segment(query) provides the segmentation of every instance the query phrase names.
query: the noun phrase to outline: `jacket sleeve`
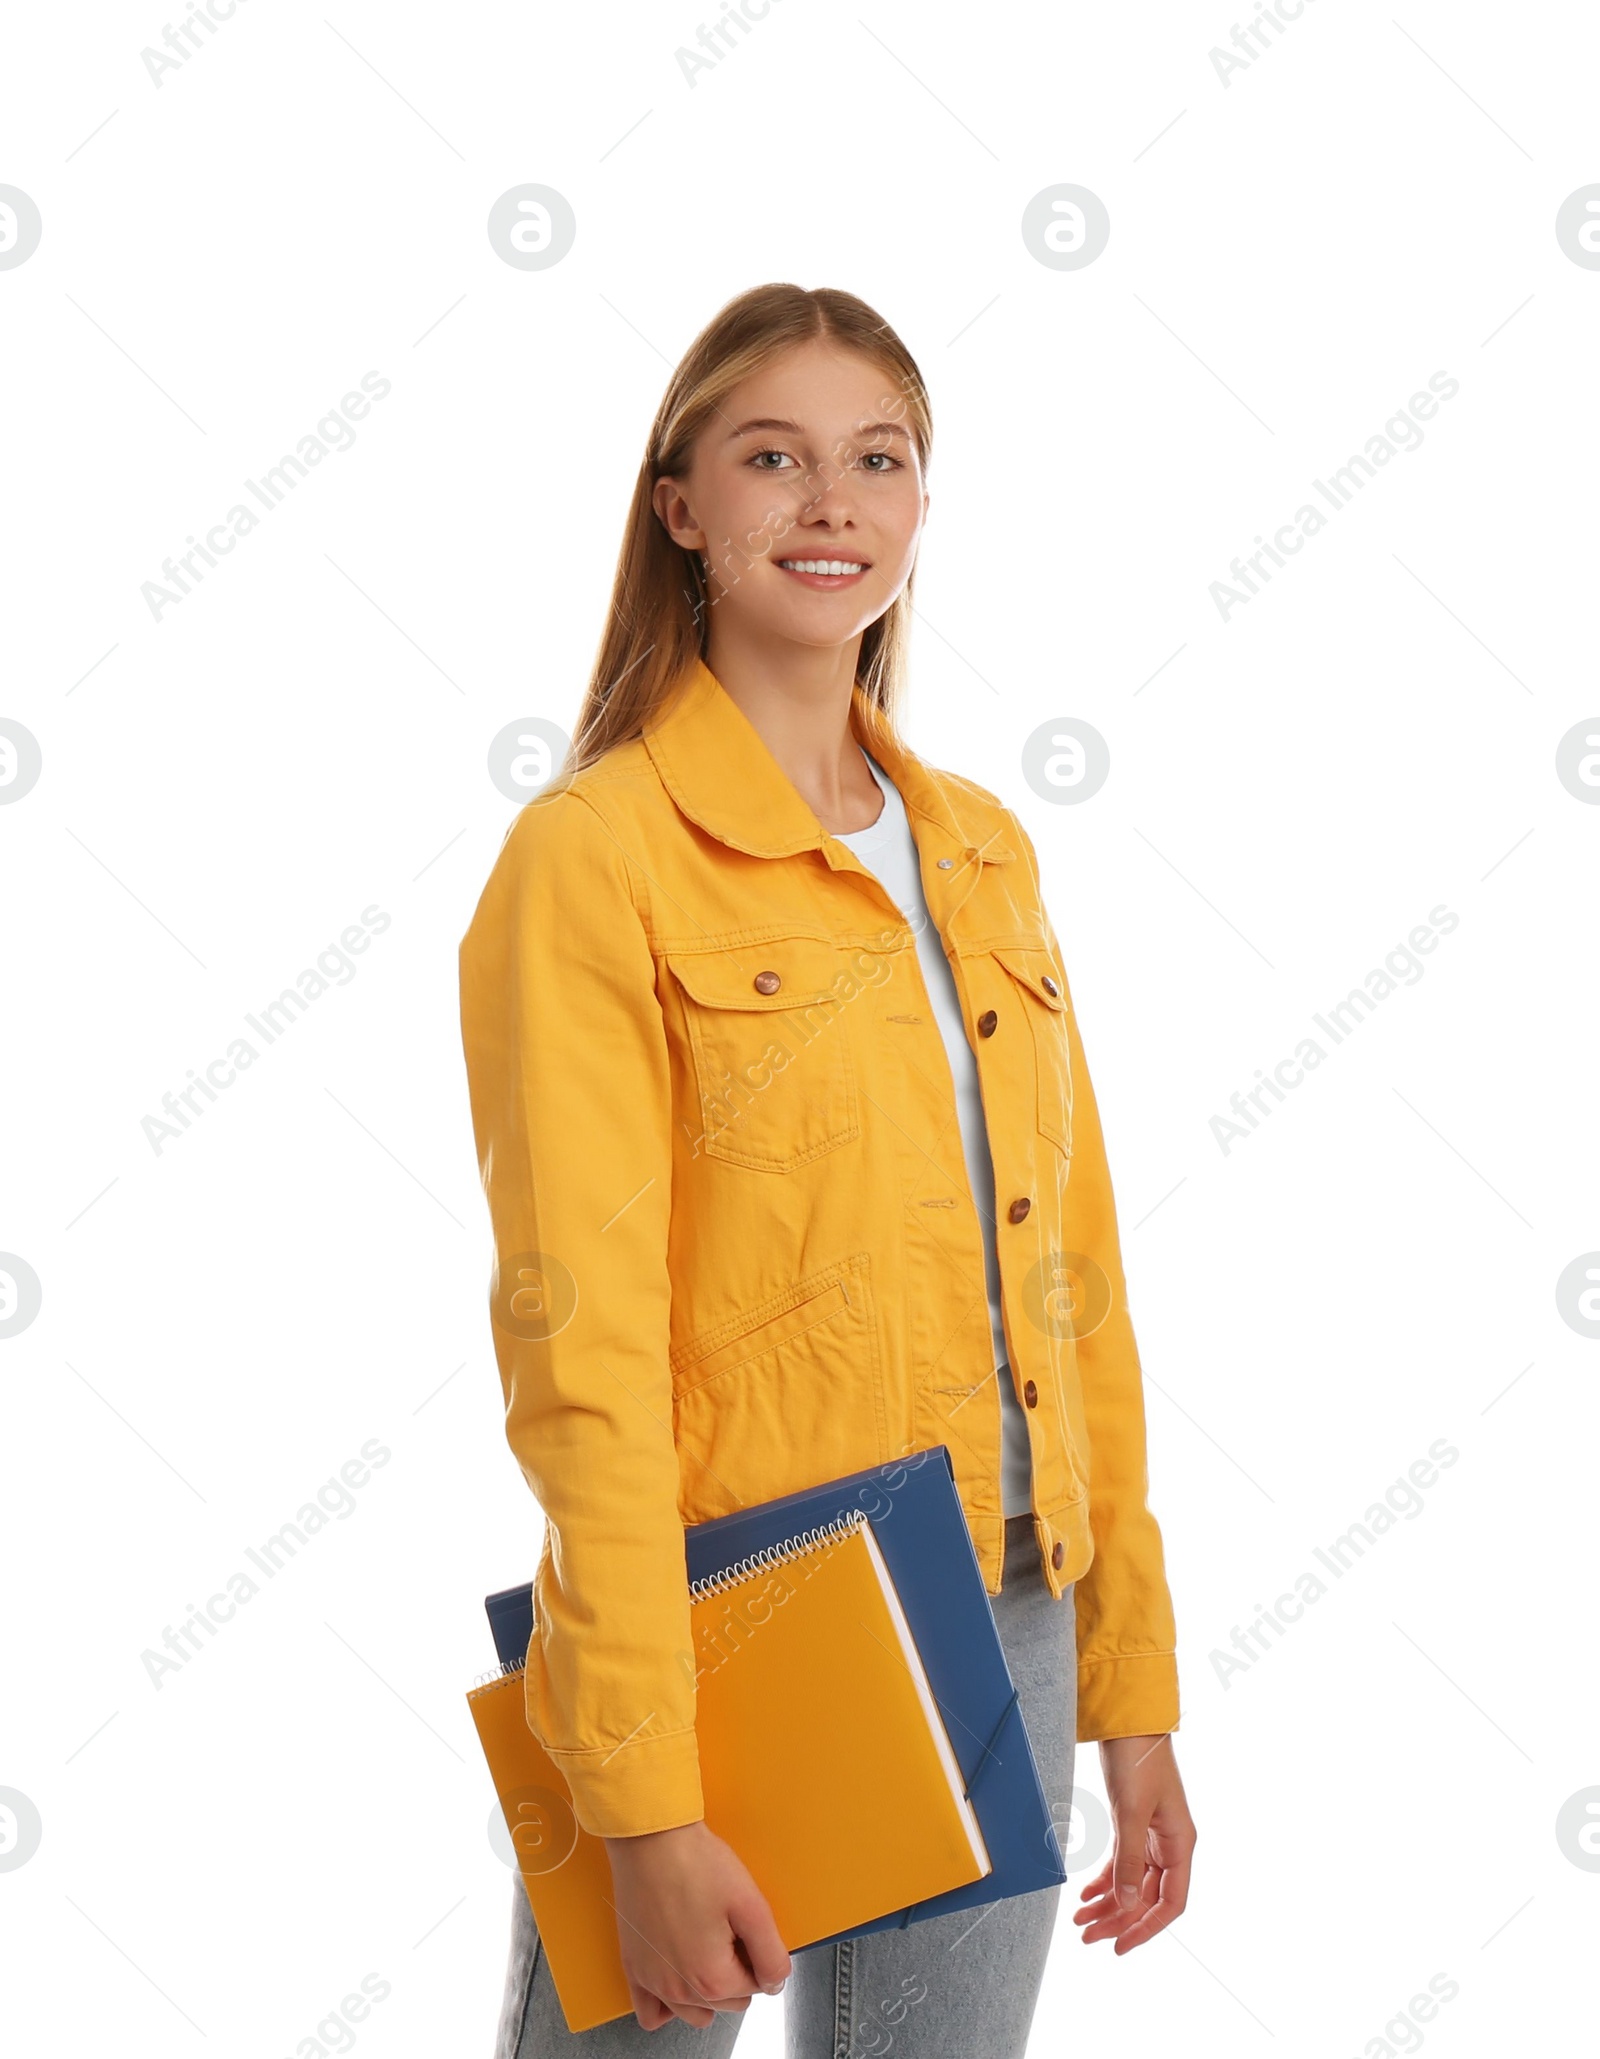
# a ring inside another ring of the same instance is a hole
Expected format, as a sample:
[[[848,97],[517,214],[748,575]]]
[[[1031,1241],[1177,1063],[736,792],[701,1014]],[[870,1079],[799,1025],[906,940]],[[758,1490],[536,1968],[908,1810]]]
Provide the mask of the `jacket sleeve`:
[[[667,1045],[649,945],[624,855],[605,821],[585,797],[567,790],[525,806],[512,824],[460,948],[461,1024],[476,1146],[496,1246],[491,1311],[508,1441],[546,1517],[525,1680],[527,1723],[569,1784],[579,1824],[593,1835],[627,1836],[701,1820],[703,1811],[695,1729],[695,1678],[669,1367],[670,1094]]]
[[[1078,1649],[1078,1740],[1086,1742],[1110,1737],[1167,1733],[1179,1727],[1175,1626],[1160,1529],[1149,1507],[1143,1379],[1128,1307],[1114,1197],[1100,1120],[1060,943],[1046,912],[1044,929],[1062,981],[1072,1080],[1072,1153],[1065,1197],[1064,1242],[1102,1270],[1110,1293],[1105,1320],[1076,1342],[1077,1366],[1089,1436],[1089,1511],[1095,1558],[1074,1589]],[[1037,885],[1040,878],[1036,851],[1018,824]]]

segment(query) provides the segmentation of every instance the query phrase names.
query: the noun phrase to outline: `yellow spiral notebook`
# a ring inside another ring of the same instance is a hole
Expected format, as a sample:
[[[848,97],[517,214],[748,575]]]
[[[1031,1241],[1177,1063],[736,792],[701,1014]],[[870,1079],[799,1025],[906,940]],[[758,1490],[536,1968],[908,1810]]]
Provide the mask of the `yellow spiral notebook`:
[[[790,1951],[983,1877],[992,1870],[989,1854],[888,1568],[864,1514],[854,1511],[690,1586],[692,1629],[698,1664],[696,1718],[705,1821],[743,1860],[772,1908],[778,1932]],[[621,1960],[606,1844],[577,1824],[566,1782],[526,1724],[523,1672],[515,1669],[469,1691],[467,1697],[569,2028],[574,2033],[633,2011]]]

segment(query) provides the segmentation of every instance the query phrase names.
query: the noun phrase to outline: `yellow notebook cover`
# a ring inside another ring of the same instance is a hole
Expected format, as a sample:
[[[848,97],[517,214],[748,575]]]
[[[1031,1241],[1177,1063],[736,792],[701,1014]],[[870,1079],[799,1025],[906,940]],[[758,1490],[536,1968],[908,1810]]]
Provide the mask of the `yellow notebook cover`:
[[[980,1878],[993,1868],[890,1574],[864,1514],[855,1512],[689,1587],[697,1660],[696,1727],[706,1822],[742,1859],[766,1897],[785,1946],[791,1951]],[[526,1724],[523,1672],[512,1670],[467,1696],[570,2031],[576,2032],[633,2011],[620,1953],[606,1844],[578,1825],[564,1779]]]

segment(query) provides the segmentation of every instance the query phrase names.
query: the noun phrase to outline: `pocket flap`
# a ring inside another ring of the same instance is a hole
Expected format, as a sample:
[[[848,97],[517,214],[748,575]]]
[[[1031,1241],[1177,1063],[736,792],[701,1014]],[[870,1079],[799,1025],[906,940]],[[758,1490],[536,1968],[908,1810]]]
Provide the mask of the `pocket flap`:
[[[1041,1003],[1056,1012],[1065,1012],[1068,1006],[1064,982],[1048,948],[1006,946],[993,948],[991,955]]]
[[[863,973],[851,964],[855,954],[837,944],[815,938],[794,936],[698,953],[674,951],[665,953],[665,962],[686,992],[697,1002],[712,1008],[776,1012],[847,999],[852,989],[866,983]],[[767,974],[776,975],[777,984],[769,993],[770,979],[756,980]]]

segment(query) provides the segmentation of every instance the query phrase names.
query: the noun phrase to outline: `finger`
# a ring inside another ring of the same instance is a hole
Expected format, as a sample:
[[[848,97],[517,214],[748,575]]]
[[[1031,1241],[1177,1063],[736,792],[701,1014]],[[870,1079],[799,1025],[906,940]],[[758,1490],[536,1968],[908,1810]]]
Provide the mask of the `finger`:
[[[1113,1890],[1115,1900],[1124,1908],[1133,1909],[1137,1906],[1147,1865],[1146,1846],[1149,1825],[1147,1815],[1136,1820],[1118,1821],[1113,1863]]]
[[[1124,1904],[1108,1885],[1105,1890],[1092,1902],[1086,1901],[1083,1907],[1073,1912],[1074,1921],[1079,1924],[1091,1923],[1115,1916],[1133,1917],[1141,1913],[1138,1900],[1131,1904]]]
[[[1103,1900],[1114,1906],[1119,1906],[1110,1862],[1097,1878],[1080,1891],[1080,1901],[1086,1905]],[[1152,1859],[1147,1859],[1142,1863],[1147,1866],[1157,1863]]]
[[[1121,1906],[1112,1893],[1108,1882],[1092,1901],[1086,1899],[1083,1906],[1073,1912],[1073,1921],[1081,1926],[1120,1912]]]
[[[742,1968],[738,1975],[726,1975],[720,1971],[715,1979],[709,1979],[702,1983],[686,1980],[684,1984],[686,1991],[670,2004],[677,2013],[693,2012],[685,2019],[698,2021],[702,2017],[721,2011],[740,2012],[748,2008],[751,1994],[740,1986]],[[718,1992],[725,1982],[729,1989],[727,1993]]]
[[[1122,1928],[1116,1942],[1116,1951],[1123,1952],[1164,1930],[1184,1908],[1184,1890],[1168,1872],[1163,1872],[1159,1889],[1153,1896],[1145,1896],[1145,1903]]]
[[[625,1922],[628,1930],[647,1947],[652,1960],[660,1965],[671,1997],[659,1997],[670,2015],[677,2014],[703,2028],[717,2009],[749,2000],[750,1977],[731,1930],[723,1937],[716,1965],[708,1969],[701,1967],[699,1979],[673,1961],[663,1947],[617,1911],[619,1929]]]
[[[677,2006],[675,2013],[692,2027],[701,2028],[709,2027],[714,2020],[714,2011],[699,2005],[686,2002]]]
[[[1074,1913],[1074,1921],[1082,1927],[1085,1942],[1094,1942],[1106,1937],[1119,1937],[1142,1918],[1158,1898],[1162,1876],[1159,1868],[1149,1867],[1142,1876],[1135,1903],[1127,1906],[1108,1893],[1096,1903]]]
[[[694,1996],[694,2003],[719,2013],[742,2013],[749,2009],[751,1995],[743,1992],[726,1996],[715,1996],[708,1992]]]
[[[1166,1869],[1162,1876],[1161,1889],[1155,1904],[1137,1917],[1117,1940],[1115,1950],[1119,1955],[1147,1941],[1169,1925],[1183,1912],[1187,1902],[1189,1870],[1187,1864]]]
[[[730,1931],[715,1964],[698,1968],[698,1979],[684,1971],[676,1985],[684,1991],[681,2000],[672,2004],[680,2013],[687,2008],[708,2012],[744,2012],[748,2007],[752,1993],[757,1985],[739,1938]],[[730,1906],[729,1919],[734,1914]]]
[[[1123,1910],[1121,1906],[1109,1900],[1104,1900],[1074,1913],[1074,1922],[1079,1929],[1085,1931],[1109,1924],[1117,1928],[1134,1919],[1134,1913]]]
[[[728,1916],[736,1930],[735,1947],[748,1971],[749,1993],[758,1989],[770,1995],[780,1992],[792,1969],[792,1959],[780,1936],[767,1899],[758,1892],[738,1897],[729,1903]]]
[[[628,1983],[636,2017],[642,2027],[651,2032],[670,2019],[673,2013],[658,1996],[641,1986],[630,1978]]]
[[[1080,1901],[1084,1901],[1104,1893],[1110,1884],[1112,1870],[1111,1861],[1109,1859],[1098,1873],[1080,1891]]]
[[[1135,1915],[1114,1903],[1106,1902],[1095,1912],[1091,1912],[1081,1921],[1080,1930],[1085,1942],[1095,1942],[1106,1936],[1116,1937],[1135,1919]]]
[[[702,1991],[698,1985],[685,1977],[673,1987],[688,1990],[666,1998],[669,2017],[677,2016],[694,2027],[705,2028],[714,2020],[715,2004],[710,1994]]]

